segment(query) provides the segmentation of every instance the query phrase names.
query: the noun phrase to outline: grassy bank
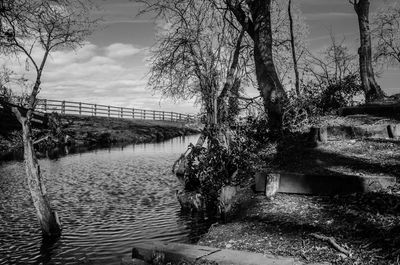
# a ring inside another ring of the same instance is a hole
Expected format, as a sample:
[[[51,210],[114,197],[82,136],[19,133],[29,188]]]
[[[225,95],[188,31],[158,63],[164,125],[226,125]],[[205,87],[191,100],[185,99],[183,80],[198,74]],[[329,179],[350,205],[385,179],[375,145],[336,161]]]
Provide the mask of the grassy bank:
[[[164,140],[179,136],[194,134],[200,131],[197,129],[189,128],[181,124],[168,121],[137,120],[129,119],[108,118],[100,117],[88,117],[74,116],[64,116],[61,121],[62,122],[63,132],[73,138],[77,144],[94,144],[121,143],[138,143],[158,141]]]
[[[195,134],[199,132],[199,128],[189,128],[183,124],[167,121],[138,120],[97,117],[89,117],[66,115],[59,118],[58,127],[65,140],[59,141],[52,137],[40,143],[37,147],[41,148],[45,148],[60,144],[67,144],[75,146],[94,146],[124,143],[128,144],[133,143],[155,142],[169,139],[180,136]],[[0,135],[0,155],[22,147],[20,132],[14,130],[6,134]],[[51,134],[52,129],[34,129],[35,140],[41,139]]]

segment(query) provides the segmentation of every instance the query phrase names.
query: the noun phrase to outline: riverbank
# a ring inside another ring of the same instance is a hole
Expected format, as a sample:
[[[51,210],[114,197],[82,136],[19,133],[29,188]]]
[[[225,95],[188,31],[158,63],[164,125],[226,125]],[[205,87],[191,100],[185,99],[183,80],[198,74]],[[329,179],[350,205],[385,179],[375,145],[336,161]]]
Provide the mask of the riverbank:
[[[226,224],[215,224],[201,239],[198,244],[212,247],[255,252],[271,255],[289,256],[300,260],[305,263],[322,262],[351,265],[358,264],[398,264],[400,257],[400,188],[398,184],[386,189],[375,192],[328,196],[306,195],[278,193],[272,200],[263,195],[254,193],[251,187],[254,182],[253,176],[249,176],[249,183],[245,184],[239,192],[237,211]],[[400,181],[400,139],[391,139],[365,135],[359,138],[355,134],[319,143],[313,147],[309,145],[307,135],[287,137],[281,141],[270,145],[266,170],[302,173],[329,176],[393,177]],[[355,128],[352,132],[357,132],[357,128],[374,128],[381,125],[399,123],[398,121],[366,116],[359,117],[322,117],[315,125],[316,127],[327,126],[333,128]]]
[[[88,117],[67,115],[62,117],[63,132],[73,138],[77,144],[96,144],[94,145],[113,143],[136,143],[153,142],[167,140],[175,137],[199,133],[198,128],[191,128],[182,123],[167,121],[140,120],[97,117]]]
[[[146,143],[167,140],[175,137],[199,133],[199,128],[189,127],[182,123],[167,121],[139,120],[113,118],[66,115],[60,117],[58,123],[58,127],[64,139],[61,141],[52,137],[45,137],[50,134],[51,128],[38,130],[34,128],[35,141],[42,139],[42,141],[36,145],[39,149],[43,149],[54,146],[59,144],[63,145],[65,144],[76,147],[83,146],[89,147],[116,144]],[[0,157],[5,154],[22,147],[21,137],[19,131],[12,131],[6,135],[0,136]]]

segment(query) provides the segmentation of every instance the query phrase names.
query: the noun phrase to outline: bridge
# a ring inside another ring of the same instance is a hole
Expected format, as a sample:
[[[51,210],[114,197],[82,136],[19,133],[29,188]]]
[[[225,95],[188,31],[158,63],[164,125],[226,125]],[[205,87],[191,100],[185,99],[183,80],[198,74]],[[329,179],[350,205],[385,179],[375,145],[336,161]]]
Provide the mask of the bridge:
[[[42,99],[38,99],[32,119],[32,125],[38,128],[47,126],[48,122],[48,114],[53,113],[57,113],[61,115],[88,116],[97,117],[128,119],[155,121],[163,121],[181,124],[195,123],[199,121],[195,115],[172,112],[134,108],[119,107],[79,102]],[[18,123],[11,110],[12,107],[17,107],[23,113],[28,110],[16,102],[21,102],[21,98],[16,97],[12,99],[12,104],[0,98],[0,118],[1,124],[0,129],[0,133],[20,128]]]
[[[188,122],[195,121],[196,119],[195,115],[172,112],[131,108],[119,107],[87,103],[68,101],[64,101],[43,99],[39,99],[35,110],[44,113],[53,113],[55,112],[64,115],[66,114],[84,116],[112,117],[117,118],[125,118],[147,120],[162,120],[178,122]]]

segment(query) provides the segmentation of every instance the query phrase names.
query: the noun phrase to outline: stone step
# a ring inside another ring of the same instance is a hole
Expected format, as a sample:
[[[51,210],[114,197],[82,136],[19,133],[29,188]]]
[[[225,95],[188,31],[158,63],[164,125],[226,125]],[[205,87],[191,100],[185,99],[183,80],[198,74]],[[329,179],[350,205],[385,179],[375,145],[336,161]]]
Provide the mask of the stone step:
[[[204,260],[214,262],[221,265],[302,265],[303,263],[293,258],[289,258],[250,252],[215,248],[202,246],[178,243],[173,243],[158,241],[152,241],[154,242],[136,244],[132,250],[134,261],[131,263],[127,263],[127,259],[124,257],[124,265],[135,264],[138,258],[150,263],[155,255],[159,257],[162,256],[164,263],[180,264],[180,262],[184,261],[192,263],[198,261]]]
[[[256,192],[266,192],[266,180],[269,174],[273,174],[274,176],[279,175],[279,187],[277,192],[284,193],[316,195],[328,195],[345,194],[358,193],[373,192],[388,188],[396,183],[396,178],[388,176],[377,176],[371,175],[365,176],[340,174],[334,175],[312,174],[305,174],[279,171],[281,172],[265,173],[260,173],[256,174]]]
[[[342,108],[340,111],[341,116],[346,116],[353,115],[364,114],[382,117],[393,118],[400,118],[400,103],[392,102],[393,103],[389,102],[388,103],[372,104],[367,104],[359,106]]]
[[[382,125],[370,125],[348,126],[340,125],[336,126],[320,127],[314,127],[310,129],[310,140],[320,142],[332,141],[352,139],[361,139],[365,138],[382,139],[400,139],[400,124],[384,124]]]

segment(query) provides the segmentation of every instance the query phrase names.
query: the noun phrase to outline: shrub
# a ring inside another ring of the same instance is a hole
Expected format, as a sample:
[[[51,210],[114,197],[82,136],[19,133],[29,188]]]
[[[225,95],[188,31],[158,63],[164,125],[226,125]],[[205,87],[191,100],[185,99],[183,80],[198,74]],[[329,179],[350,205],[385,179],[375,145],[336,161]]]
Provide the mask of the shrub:
[[[241,174],[238,174],[236,181],[240,183],[244,181],[249,177],[254,175],[255,172],[264,170],[267,168],[271,167],[271,163],[276,149],[276,142],[271,139],[268,133],[268,120],[264,117],[255,118],[249,117],[245,122],[237,125],[236,133],[233,138],[232,153],[233,161],[238,168]]]
[[[303,101],[308,103],[307,111],[309,115],[319,115],[330,114],[341,108],[355,105],[356,102],[355,97],[363,93],[358,74],[353,74],[338,80],[328,80],[323,83],[308,82],[303,89],[303,93],[302,97]]]
[[[209,138],[207,148],[199,148],[194,150],[188,160],[187,169],[185,173],[186,190],[198,190],[204,197],[206,206],[209,211],[216,211],[219,191],[223,185],[228,185],[232,183],[232,176],[236,169],[231,153],[217,138]]]
[[[355,96],[356,96],[363,92],[360,83],[358,75],[348,75],[342,80],[335,82],[331,82],[322,92],[320,98],[319,107],[323,113],[331,113],[341,108],[355,105]]]

